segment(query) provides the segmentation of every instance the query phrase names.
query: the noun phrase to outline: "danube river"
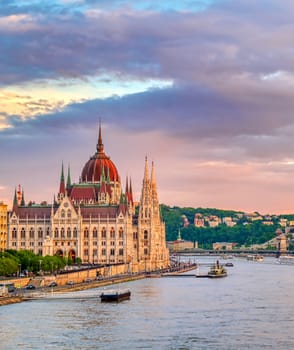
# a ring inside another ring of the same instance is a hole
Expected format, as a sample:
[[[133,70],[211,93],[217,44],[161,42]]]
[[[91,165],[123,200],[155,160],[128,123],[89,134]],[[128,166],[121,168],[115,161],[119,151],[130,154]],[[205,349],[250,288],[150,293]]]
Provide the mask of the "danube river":
[[[115,304],[101,303],[99,299],[89,299],[86,295],[99,293],[100,289],[75,293],[82,299],[55,300],[47,301],[43,300],[26,302],[0,307],[1,328],[0,333],[0,350],[29,349],[107,349],[111,350],[154,349],[213,349],[217,350],[266,349],[294,349],[294,266],[277,265],[274,258],[266,258],[262,263],[233,258],[234,267],[228,267],[228,277],[220,279],[194,278],[150,278],[121,285],[130,288],[132,293],[131,300]],[[197,262],[215,262],[213,257],[196,257]],[[202,266],[200,272],[207,272],[208,267]]]

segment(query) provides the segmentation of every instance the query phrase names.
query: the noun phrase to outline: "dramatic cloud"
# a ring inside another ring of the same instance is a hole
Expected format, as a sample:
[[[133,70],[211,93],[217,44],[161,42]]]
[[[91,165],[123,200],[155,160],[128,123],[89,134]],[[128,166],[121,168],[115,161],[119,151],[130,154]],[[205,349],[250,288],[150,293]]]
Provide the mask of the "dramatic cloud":
[[[76,178],[87,156],[95,151],[95,141],[98,121],[101,117],[108,138],[109,152],[118,161],[127,155],[136,164],[133,169],[137,183],[141,181],[141,160],[147,152],[158,162],[157,172],[161,187],[162,200],[173,204],[222,207],[266,211],[291,211],[292,173],[293,167],[294,97],[293,89],[294,65],[292,57],[293,2],[286,0],[282,2],[245,0],[185,1],[183,5],[178,1],[103,1],[87,0],[17,1],[10,0],[0,4],[0,51],[5,53],[0,56],[0,158],[6,165],[0,181],[4,187],[4,197],[12,196],[13,188],[18,182],[24,182],[32,170],[37,178],[43,173],[52,194],[62,160],[76,159]],[[126,161],[120,164],[122,172],[128,173],[133,166]],[[54,169],[54,174],[47,175],[38,166],[39,161],[41,167]]]

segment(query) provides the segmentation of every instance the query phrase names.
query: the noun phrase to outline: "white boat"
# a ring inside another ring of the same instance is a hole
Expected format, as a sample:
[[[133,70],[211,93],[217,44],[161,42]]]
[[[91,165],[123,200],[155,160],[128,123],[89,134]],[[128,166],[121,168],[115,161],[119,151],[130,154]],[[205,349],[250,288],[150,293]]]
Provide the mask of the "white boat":
[[[293,265],[294,263],[294,256],[290,255],[283,255],[279,257],[277,262],[280,264]]]
[[[261,255],[257,255],[251,254],[253,255],[247,255],[247,260],[250,261],[262,262],[264,259],[265,258]]]

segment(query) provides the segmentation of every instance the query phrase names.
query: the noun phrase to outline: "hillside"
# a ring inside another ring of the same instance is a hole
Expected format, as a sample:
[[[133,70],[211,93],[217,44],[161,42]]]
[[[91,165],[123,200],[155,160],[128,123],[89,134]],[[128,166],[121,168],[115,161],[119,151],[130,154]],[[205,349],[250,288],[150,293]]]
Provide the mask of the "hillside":
[[[170,207],[166,205],[161,205],[161,213],[166,225],[166,235],[168,242],[177,239],[179,228],[181,231],[181,238],[192,241],[198,241],[199,246],[203,248],[211,248],[213,242],[233,242],[242,245],[248,246],[254,244],[260,244],[266,242],[275,237],[277,228],[280,228],[280,216],[263,216],[256,212],[249,214],[237,211],[229,210],[222,210],[214,208],[202,208]]]

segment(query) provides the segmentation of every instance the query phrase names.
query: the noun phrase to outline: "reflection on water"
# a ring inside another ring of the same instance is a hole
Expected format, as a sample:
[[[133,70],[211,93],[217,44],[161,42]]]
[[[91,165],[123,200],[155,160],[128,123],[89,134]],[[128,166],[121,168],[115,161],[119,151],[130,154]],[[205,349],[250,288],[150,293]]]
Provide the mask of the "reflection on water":
[[[25,349],[168,349],[215,349],[219,350],[254,349],[291,349],[294,345],[293,329],[294,325],[293,316],[294,266],[283,266],[275,264],[274,259],[268,258],[262,263],[234,259],[234,267],[228,268],[229,277],[223,279],[171,278],[154,278],[137,281],[125,284],[132,292],[132,299],[116,304],[100,303],[100,299],[88,299],[68,300],[34,301],[0,307],[1,328],[0,333],[0,350]],[[91,292],[99,294],[97,289]]]

